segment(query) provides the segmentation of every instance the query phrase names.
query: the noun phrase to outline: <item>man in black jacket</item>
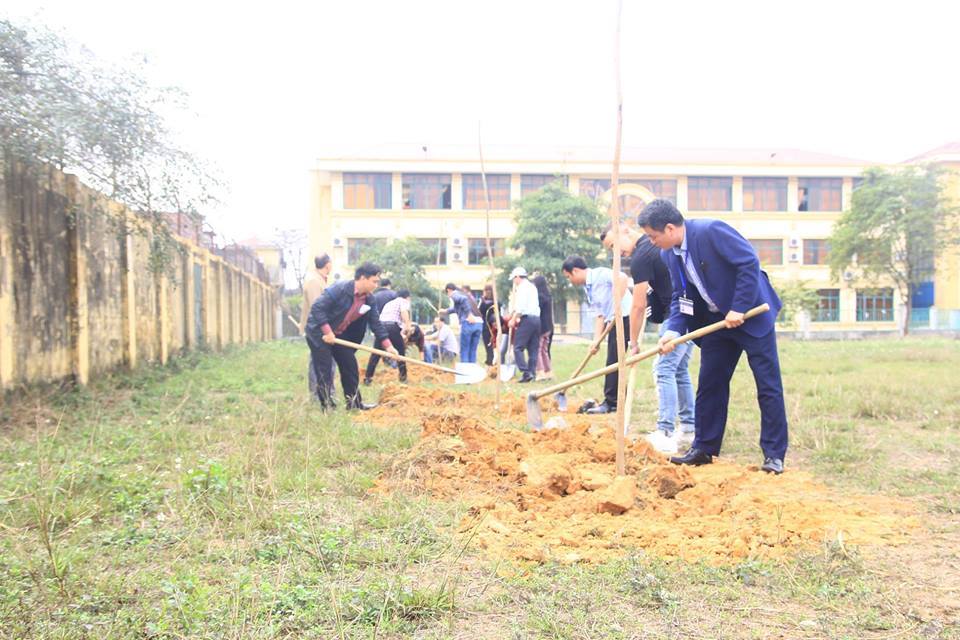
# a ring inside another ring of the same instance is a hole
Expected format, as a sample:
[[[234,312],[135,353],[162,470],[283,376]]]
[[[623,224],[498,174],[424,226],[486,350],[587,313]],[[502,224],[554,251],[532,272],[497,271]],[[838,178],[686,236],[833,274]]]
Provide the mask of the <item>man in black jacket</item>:
[[[317,387],[318,397],[324,410],[334,408],[335,404],[330,394],[332,387],[331,364],[334,359],[340,371],[341,381],[348,409],[369,409],[376,405],[363,404],[358,388],[359,370],[354,349],[334,343],[335,337],[356,343],[362,342],[368,325],[383,350],[398,354],[379,319],[380,310],[370,294],[378,287],[381,268],[373,263],[366,262],[357,267],[354,281],[340,281],[328,287],[312,306],[306,329],[306,336],[314,366],[320,382]]]

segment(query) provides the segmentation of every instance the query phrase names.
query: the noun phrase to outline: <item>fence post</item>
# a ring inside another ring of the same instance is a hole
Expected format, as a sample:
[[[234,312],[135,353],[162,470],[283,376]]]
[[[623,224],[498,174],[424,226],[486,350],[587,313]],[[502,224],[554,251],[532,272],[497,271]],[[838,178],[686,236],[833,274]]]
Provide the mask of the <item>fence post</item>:
[[[166,272],[162,271],[156,277],[156,288],[158,300],[157,307],[158,316],[157,329],[159,341],[159,358],[161,364],[167,364],[169,356],[169,340],[168,331],[172,325],[171,320],[168,316],[170,312],[168,300],[168,278]]]
[[[69,321],[73,328],[72,353],[72,369],[76,384],[86,385],[89,380],[90,331],[86,281],[87,257],[83,227],[86,223],[85,214],[78,199],[77,176],[67,175],[65,182],[65,194],[68,208],[64,215],[73,215],[73,223],[67,227],[67,243],[69,255],[67,270],[71,301],[68,307]]]
[[[121,265],[123,276],[121,283],[121,291],[123,315],[124,337],[127,365],[131,370],[137,367],[136,303],[135,297],[134,244],[130,228],[130,215],[125,208],[112,202],[113,214],[121,217],[121,232],[123,240],[121,255]]]
[[[0,157],[0,219],[0,389],[12,388],[14,373],[14,343],[15,317],[13,287],[13,237],[11,219],[12,212],[8,208],[7,180],[13,171],[7,159]]]

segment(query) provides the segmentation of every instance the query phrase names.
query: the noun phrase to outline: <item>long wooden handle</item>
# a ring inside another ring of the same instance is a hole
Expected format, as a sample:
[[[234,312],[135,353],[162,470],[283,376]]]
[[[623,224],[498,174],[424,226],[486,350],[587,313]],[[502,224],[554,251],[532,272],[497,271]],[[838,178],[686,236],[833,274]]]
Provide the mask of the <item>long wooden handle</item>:
[[[457,375],[456,370],[436,365],[404,356],[396,355],[383,350],[355,343],[338,338],[334,338],[334,342],[339,345],[369,352],[385,358],[402,361],[409,364],[429,368],[446,373]]]
[[[535,399],[539,399],[546,396],[568,388],[613,372],[618,369],[618,363],[614,363],[597,370],[533,393],[529,396]],[[719,330],[726,328],[725,320],[721,320],[673,339],[668,343],[675,346],[704,336]],[[625,362],[627,366],[631,366],[641,361],[654,356],[660,353],[660,348],[657,346],[627,358]],[[765,303],[748,311],[744,315],[744,321],[763,313],[769,311],[769,305]]]
[[[595,341],[591,343],[590,349],[570,378],[575,378],[581,373],[595,353],[604,339],[614,326],[614,322],[609,322],[605,327],[601,334]]]

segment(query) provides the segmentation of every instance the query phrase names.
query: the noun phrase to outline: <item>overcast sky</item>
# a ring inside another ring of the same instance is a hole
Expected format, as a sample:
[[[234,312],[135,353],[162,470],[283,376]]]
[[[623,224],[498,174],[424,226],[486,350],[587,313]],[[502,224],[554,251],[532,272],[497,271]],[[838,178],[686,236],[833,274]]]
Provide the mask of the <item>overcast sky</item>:
[[[155,82],[180,86],[191,95],[191,112],[176,122],[188,146],[217,165],[231,187],[224,206],[208,216],[218,229],[238,239],[254,234],[269,239],[276,227],[306,227],[306,174],[314,158],[344,145],[390,142],[475,144],[478,120],[487,144],[610,145],[614,143],[614,0],[375,1],[218,3],[197,1],[6,0],[0,14],[49,26],[111,61],[146,56]],[[960,137],[959,3],[951,0],[898,2],[817,1],[645,2],[624,0],[623,39],[624,145],[660,147],[792,147],[883,162],[898,161]]]

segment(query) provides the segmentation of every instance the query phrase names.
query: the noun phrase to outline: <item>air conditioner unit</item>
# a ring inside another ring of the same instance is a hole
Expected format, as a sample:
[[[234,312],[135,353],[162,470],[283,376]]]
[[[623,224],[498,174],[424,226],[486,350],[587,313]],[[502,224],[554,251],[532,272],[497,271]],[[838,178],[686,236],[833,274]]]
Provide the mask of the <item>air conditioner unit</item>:
[[[792,248],[798,248],[800,245],[800,240],[797,238],[790,238],[789,241],[789,247]]]
[[[453,241],[453,246],[458,247],[462,245],[462,240],[459,238],[454,238]]]
[[[844,281],[849,282],[853,280],[854,276],[853,272],[849,270],[845,271],[844,270],[843,277]]]
[[[799,256],[798,252],[791,252],[789,255],[789,262],[794,263],[798,263],[799,261]]]
[[[344,244],[343,243],[342,239],[338,238],[334,238],[333,241],[333,246],[338,247],[342,246]]]
[[[452,260],[455,262],[462,262],[461,254],[458,252],[454,252],[452,255]]]

